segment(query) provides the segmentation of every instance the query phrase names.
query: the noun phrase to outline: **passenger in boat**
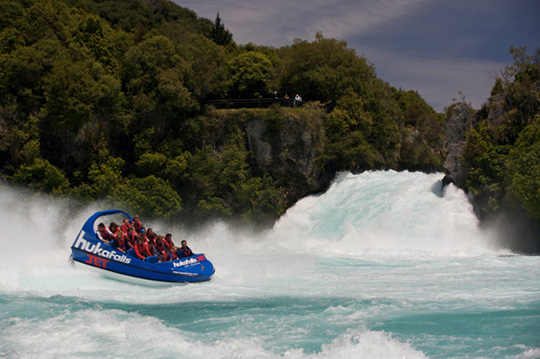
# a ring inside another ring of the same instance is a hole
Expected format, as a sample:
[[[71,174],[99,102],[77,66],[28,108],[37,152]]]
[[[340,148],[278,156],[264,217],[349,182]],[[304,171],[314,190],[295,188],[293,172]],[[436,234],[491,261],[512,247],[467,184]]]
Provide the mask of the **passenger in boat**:
[[[153,252],[157,255],[163,254],[166,248],[167,248],[163,240],[163,238],[160,234],[155,240],[154,247],[155,251]]]
[[[127,247],[132,248],[135,246],[138,236],[133,226],[130,226],[127,233],[126,233],[125,237],[127,241],[126,240]]]
[[[131,224],[128,218],[124,218],[123,221],[123,222],[120,228],[122,232],[127,233],[128,233],[129,227],[130,229]]]
[[[105,223],[99,223],[97,229],[96,233],[99,239],[104,242],[108,244],[110,240],[110,237],[112,234],[109,230],[104,224]]]
[[[137,233],[141,233],[141,232],[144,228],[144,227],[141,222],[139,218],[139,215],[135,215],[133,218],[132,224],[134,225],[135,230]]]
[[[170,248],[166,248],[162,256],[161,254],[158,258],[158,262],[165,262],[173,260],[173,253],[172,253]]]
[[[142,237],[138,237],[136,243],[136,244],[134,247],[135,257],[141,260],[145,260],[146,256],[145,242],[143,238]]]
[[[182,245],[180,249],[177,251],[177,255],[179,258],[192,256],[193,254],[193,253],[189,247],[187,246],[187,242],[186,240],[182,240],[181,245]]]
[[[172,240],[172,235],[169,233],[168,232],[164,238],[163,237],[163,242],[164,242],[168,249],[173,249],[171,248],[175,245],[174,244]]]
[[[145,256],[147,257],[156,255],[154,250],[155,244],[153,239],[151,238],[147,238],[149,239],[145,242],[144,241]]]
[[[179,248],[177,246],[173,245],[171,249],[171,260],[175,260],[179,258],[178,256]]]
[[[122,231],[118,231],[117,235],[112,236],[112,239],[109,244],[113,249],[118,250],[124,253],[127,249],[126,246],[126,242],[127,242],[124,238],[124,234]]]
[[[155,240],[157,236],[155,232],[154,232],[152,228],[148,228],[146,231],[146,235],[148,239],[150,239]]]
[[[121,231],[119,227],[116,223],[117,222],[111,222],[108,228],[111,234],[114,236],[118,235],[118,232],[122,232]]]

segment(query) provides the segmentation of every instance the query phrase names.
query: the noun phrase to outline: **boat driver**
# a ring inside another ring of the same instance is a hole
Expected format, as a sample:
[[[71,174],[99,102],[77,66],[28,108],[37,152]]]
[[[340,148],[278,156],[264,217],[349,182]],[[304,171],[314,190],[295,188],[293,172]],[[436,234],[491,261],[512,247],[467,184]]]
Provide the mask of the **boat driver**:
[[[181,243],[182,246],[181,247],[177,252],[177,254],[178,258],[187,257],[189,257],[193,255],[193,253],[189,247],[187,246],[187,242],[186,240],[182,240]]]

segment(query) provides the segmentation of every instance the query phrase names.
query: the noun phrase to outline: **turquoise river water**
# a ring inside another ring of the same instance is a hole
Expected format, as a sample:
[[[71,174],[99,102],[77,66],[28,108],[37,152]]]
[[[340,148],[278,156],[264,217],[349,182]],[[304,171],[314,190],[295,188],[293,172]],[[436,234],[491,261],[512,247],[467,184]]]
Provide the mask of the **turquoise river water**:
[[[196,252],[204,252],[218,270],[212,280],[206,283],[157,287],[146,287],[109,279],[82,267],[72,267],[67,261],[72,243],[86,218],[100,208],[96,206],[74,214],[67,202],[36,197],[0,186],[0,224],[2,231],[0,258],[0,358],[529,358],[540,358],[540,257],[514,254],[497,244],[497,233],[480,229],[465,194],[451,185],[441,191],[442,175],[387,171],[340,175],[327,193],[302,199],[265,233],[255,233],[218,222],[195,232],[185,228],[162,228],[161,223],[147,223],[159,232],[170,231],[175,239],[185,238]]]

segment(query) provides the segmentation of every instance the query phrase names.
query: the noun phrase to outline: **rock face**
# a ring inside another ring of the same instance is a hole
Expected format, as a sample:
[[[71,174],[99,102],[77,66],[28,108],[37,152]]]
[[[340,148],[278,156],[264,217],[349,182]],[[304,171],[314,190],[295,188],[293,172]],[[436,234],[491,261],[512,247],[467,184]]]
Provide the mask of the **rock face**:
[[[443,181],[446,184],[453,183],[462,189],[464,185],[468,174],[466,169],[461,165],[459,160],[466,142],[466,135],[469,130],[473,128],[474,120],[471,109],[468,105],[460,103],[453,106],[450,111],[450,115],[447,119],[445,132],[447,141],[447,156],[443,166],[446,172],[446,175]]]
[[[265,124],[258,120],[254,120],[249,122],[246,126],[246,132],[248,141],[248,145],[249,149],[254,155],[258,166],[262,169],[269,169],[274,162],[274,160],[272,153],[272,147],[270,143],[264,140],[263,141],[263,136],[267,130]]]
[[[309,126],[308,122],[295,119],[288,119],[277,129],[262,120],[257,119],[247,122],[245,128],[249,150],[253,153],[259,170],[269,172],[281,178],[289,179],[298,185],[300,191],[317,192],[323,190],[330,183],[330,176],[315,167],[315,159],[317,155],[317,151],[321,149],[323,145],[321,137],[317,132],[317,127]]]

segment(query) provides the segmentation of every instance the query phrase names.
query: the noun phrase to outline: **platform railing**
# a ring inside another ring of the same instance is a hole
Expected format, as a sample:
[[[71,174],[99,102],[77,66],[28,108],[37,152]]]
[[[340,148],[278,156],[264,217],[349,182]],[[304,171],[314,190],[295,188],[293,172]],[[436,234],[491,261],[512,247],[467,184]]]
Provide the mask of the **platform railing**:
[[[264,98],[260,99],[231,99],[209,100],[205,102],[217,108],[267,108],[275,104],[279,105],[283,107],[299,107],[303,105],[303,102],[292,99],[278,98]]]

